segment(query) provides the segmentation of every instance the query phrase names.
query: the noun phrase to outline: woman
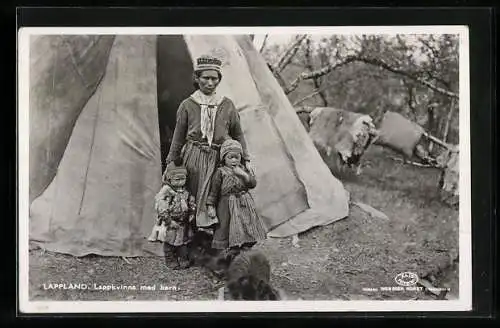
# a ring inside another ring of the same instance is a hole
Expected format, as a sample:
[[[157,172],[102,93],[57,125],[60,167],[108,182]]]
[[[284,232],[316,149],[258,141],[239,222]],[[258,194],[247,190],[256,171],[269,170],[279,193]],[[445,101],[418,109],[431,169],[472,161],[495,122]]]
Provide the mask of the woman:
[[[211,56],[202,56],[197,59],[194,74],[194,83],[196,91],[181,103],[177,112],[177,119],[172,141],[166,163],[174,161],[185,166],[188,172],[188,189],[192,195],[195,195],[197,204],[196,211],[196,226],[202,229],[213,228],[217,221],[217,217],[210,217],[207,212],[206,201],[212,176],[218,163],[220,145],[227,139],[235,139],[242,145],[243,151],[242,161],[248,170],[253,172],[249,159],[246,143],[241,127],[239,114],[232,101],[228,98],[217,94],[216,90],[222,78],[221,60]]]

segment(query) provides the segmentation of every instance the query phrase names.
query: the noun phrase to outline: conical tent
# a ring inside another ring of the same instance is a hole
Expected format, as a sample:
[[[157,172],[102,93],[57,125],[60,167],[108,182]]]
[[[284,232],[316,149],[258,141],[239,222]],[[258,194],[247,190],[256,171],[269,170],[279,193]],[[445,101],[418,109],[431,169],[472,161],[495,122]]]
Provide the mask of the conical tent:
[[[89,253],[119,256],[139,256],[159,251],[145,239],[150,233],[155,215],[153,207],[154,194],[160,189],[162,146],[160,131],[167,117],[171,127],[178,104],[190,91],[192,66],[197,56],[208,53],[223,58],[223,77],[218,92],[231,98],[239,111],[258,183],[253,193],[257,206],[271,237],[286,237],[304,231],[314,226],[329,224],[348,215],[348,195],[340,181],[333,177],[317,151],[291,105],[264,61],[247,36],[204,36],[200,35],[168,36],[118,36],[41,36],[31,42],[31,74],[38,71],[39,79],[30,78],[30,154],[36,154],[30,161],[30,203],[30,239],[41,243],[49,250],[81,256]],[[35,68],[34,56],[49,64]],[[54,71],[61,66],[67,74],[57,75]],[[55,58],[61,58],[61,53],[66,65],[56,64]],[[56,123],[39,125],[38,120]],[[70,91],[75,96],[67,100]],[[54,99],[50,104],[43,99]]]
[[[95,91],[104,75],[110,51],[114,40],[114,36],[31,36],[30,55],[30,109],[29,113],[30,121],[30,201],[39,196],[54,176],[72,132],[72,128],[84,106]]]

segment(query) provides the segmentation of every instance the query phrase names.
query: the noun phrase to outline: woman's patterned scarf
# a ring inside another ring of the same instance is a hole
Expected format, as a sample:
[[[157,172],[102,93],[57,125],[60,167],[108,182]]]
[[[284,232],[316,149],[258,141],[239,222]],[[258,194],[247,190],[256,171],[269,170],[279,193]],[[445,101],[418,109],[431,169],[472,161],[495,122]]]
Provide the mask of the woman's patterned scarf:
[[[196,90],[191,96],[194,101],[200,105],[201,109],[201,127],[202,137],[207,139],[209,144],[211,145],[213,137],[215,126],[215,119],[218,108],[222,101],[223,97],[216,94],[208,95],[203,94],[200,90]]]

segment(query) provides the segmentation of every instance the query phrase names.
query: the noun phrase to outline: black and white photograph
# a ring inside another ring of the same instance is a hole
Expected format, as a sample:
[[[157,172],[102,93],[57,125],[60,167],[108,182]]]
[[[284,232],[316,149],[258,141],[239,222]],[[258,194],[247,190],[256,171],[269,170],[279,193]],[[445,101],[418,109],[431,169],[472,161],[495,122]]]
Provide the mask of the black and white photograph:
[[[313,26],[307,27],[21,28],[18,38],[19,74],[19,297],[22,312],[189,312],[386,311],[467,311],[472,305],[470,194],[469,57],[468,31],[466,26]]]

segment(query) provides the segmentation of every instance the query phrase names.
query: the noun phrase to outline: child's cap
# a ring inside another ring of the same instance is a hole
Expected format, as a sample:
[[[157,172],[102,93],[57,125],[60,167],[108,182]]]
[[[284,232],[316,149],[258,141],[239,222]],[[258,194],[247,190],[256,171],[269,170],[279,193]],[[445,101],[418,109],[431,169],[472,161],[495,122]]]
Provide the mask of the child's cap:
[[[220,159],[223,160],[225,155],[229,152],[237,152],[242,153],[242,148],[241,144],[237,141],[233,139],[228,139],[222,143],[220,150]]]
[[[166,170],[165,178],[168,180],[169,180],[175,176],[181,175],[185,177],[187,176],[187,169],[182,165],[175,165],[175,163],[174,162],[171,162],[167,165]]]

